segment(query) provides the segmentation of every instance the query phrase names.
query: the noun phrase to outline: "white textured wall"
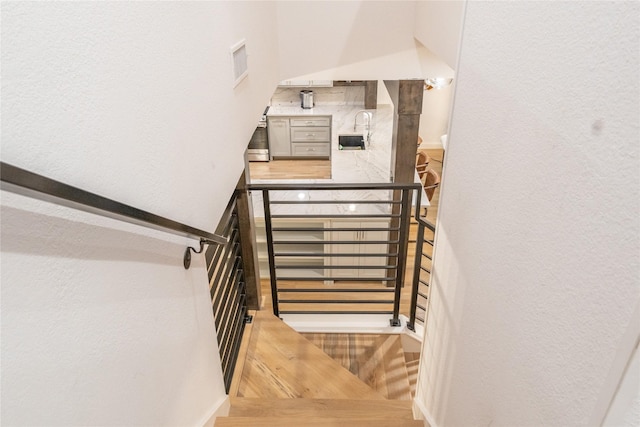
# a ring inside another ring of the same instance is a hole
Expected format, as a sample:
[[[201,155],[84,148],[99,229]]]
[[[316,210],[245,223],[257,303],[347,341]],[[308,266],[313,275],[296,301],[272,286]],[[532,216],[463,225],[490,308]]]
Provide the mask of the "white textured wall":
[[[415,22],[415,38],[419,41],[439,57],[453,69],[457,68],[458,50],[461,39],[464,15],[464,10],[466,1],[454,0],[427,0],[416,2],[416,6],[414,18]]]
[[[449,147],[446,154],[431,291],[431,303],[418,388],[418,403],[436,426],[541,426],[600,425],[637,338],[626,331],[640,320],[632,314],[639,301],[640,205],[639,116],[639,3],[632,2],[468,2],[454,104]]]
[[[281,80],[306,75],[338,80],[347,79],[389,79],[408,78],[419,75],[419,64],[414,48],[413,25],[416,2],[408,1],[372,1],[359,0],[334,2],[279,2],[278,9],[279,48],[281,56]]]
[[[244,150],[278,79],[275,3],[258,2],[119,2],[2,2],[2,160],[206,230],[214,229],[242,170]],[[27,199],[2,192],[2,308],[1,423],[6,426],[61,425],[197,425],[208,418],[224,396],[205,270],[201,259],[188,271],[183,270],[181,257],[188,240]],[[247,40],[250,76],[233,89],[229,47],[242,38]]]
[[[449,116],[451,113],[451,106],[454,84],[440,89],[433,89],[424,91],[422,105],[422,114],[420,118],[420,130],[419,134],[423,140],[423,144],[421,148],[433,147],[442,148],[441,135],[448,133],[449,121]],[[421,44],[416,42],[416,49],[420,58],[422,75],[425,78],[454,78],[455,74],[454,70],[446,64],[443,60]]]
[[[637,345],[629,361],[623,378],[620,383],[603,424],[602,425],[606,427],[634,427],[640,425],[640,353],[639,348]]]
[[[207,229],[222,212],[244,166],[243,153],[277,81],[277,52],[274,3],[257,2],[83,2],[22,4],[8,2],[2,4],[2,160],[108,196],[116,196],[121,201]],[[247,39],[249,77],[234,89],[229,47],[242,39]],[[215,187],[201,184],[215,181]]]

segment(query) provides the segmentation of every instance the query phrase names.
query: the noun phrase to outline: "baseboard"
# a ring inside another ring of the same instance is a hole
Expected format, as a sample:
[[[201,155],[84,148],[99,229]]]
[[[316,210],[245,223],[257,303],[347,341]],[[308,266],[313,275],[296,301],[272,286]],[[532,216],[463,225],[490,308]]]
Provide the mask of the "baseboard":
[[[213,427],[217,417],[221,417],[229,415],[230,405],[230,401],[229,396],[225,396],[224,398],[220,399],[217,403],[213,405],[207,413],[196,426],[200,427]]]
[[[335,315],[327,314],[320,316],[312,314],[281,314],[282,320],[289,326],[298,332],[305,333],[361,333],[384,334],[401,334],[406,328],[406,323],[400,315],[401,325],[396,327],[390,326],[389,319],[389,315]]]
[[[425,427],[438,427],[438,426],[433,417],[430,413],[418,399],[414,398],[413,401],[413,414],[415,419],[422,419],[425,423]]]
[[[289,326],[298,332],[303,333],[341,333],[386,334],[399,334],[406,335],[411,339],[417,342],[417,346],[421,346],[424,333],[422,325],[415,325],[415,331],[408,329],[409,318],[405,315],[399,314],[400,326],[390,326],[389,319],[389,315],[333,315],[327,314],[320,316],[312,314],[281,314],[281,319]]]
[[[401,341],[404,352],[415,353],[420,353],[422,349],[422,342],[413,332],[406,328],[401,335]]]

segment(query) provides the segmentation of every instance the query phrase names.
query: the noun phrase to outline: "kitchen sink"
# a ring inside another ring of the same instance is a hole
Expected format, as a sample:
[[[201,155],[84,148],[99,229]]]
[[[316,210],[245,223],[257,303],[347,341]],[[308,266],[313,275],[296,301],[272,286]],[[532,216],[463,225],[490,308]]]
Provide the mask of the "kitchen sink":
[[[363,135],[339,135],[339,150],[365,150],[365,143]]]

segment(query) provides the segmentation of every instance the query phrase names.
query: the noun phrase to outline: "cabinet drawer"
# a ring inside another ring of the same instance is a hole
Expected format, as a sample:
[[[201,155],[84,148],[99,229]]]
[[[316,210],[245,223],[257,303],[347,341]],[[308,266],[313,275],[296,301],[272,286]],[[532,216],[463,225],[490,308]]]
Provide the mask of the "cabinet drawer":
[[[310,117],[306,118],[303,117],[299,118],[290,118],[290,125],[293,127],[326,126],[330,126],[330,117]]]
[[[299,127],[295,128],[291,127],[291,142],[302,141],[330,141],[330,128],[326,127],[320,127],[316,128],[312,127]]]
[[[312,156],[329,157],[330,153],[330,144],[326,143],[291,143],[291,155],[303,157]]]

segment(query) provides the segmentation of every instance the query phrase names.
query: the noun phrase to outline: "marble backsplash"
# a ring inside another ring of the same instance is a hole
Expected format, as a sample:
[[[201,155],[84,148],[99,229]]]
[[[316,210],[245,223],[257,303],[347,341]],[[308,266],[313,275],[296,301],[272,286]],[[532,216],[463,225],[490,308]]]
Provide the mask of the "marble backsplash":
[[[314,91],[314,100],[316,105],[351,105],[364,106],[364,86],[358,86],[353,87],[345,86],[339,86],[337,87],[317,87],[307,88]],[[287,106],[300,105],[300,90],[307,89],[300,87],[278,87],[272,96],[271,101],[271,106]]]

